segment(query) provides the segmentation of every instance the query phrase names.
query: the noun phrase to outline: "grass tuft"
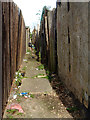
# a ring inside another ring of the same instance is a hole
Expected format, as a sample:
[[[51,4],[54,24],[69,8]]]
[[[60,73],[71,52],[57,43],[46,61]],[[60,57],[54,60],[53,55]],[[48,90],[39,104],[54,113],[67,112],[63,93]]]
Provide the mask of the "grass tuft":
[[[37,67],[39,70],[43,70],[44,69],[44,65],[41,64],[41,65]]]

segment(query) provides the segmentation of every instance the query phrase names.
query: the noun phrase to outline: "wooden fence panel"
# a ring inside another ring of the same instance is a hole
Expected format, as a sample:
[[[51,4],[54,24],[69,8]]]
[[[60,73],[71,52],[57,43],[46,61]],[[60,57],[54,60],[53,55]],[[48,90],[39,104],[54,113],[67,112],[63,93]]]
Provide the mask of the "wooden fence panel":
[[[12,2],[11,3],[8,2],[2,3],[2,14],[3,12],[2,19],[2,66],[3,64],[2,69],[2,99],[3,103],[2,107],[3,111],[7,103],[9,94],[10,94],[10,90],[13,79],[14,79],[16,70],[18,70],[20,65],[21,65],[22,61],[26,51],[26,38],[25,25],[23,17],[21,11],[19,13],[19,7],[18,9],[17,5]]]
[[[2,3],[0,1],[0,120],[2,116]]]
[[[9,12],[10,16],[9,19],[10,17],[10,22],[9,20],[10,24],[10,32],[9,30],[10,38],[10,68],[11,78],[11,82],[12,84],[13,76],[13,53],[14,55],[13,50],[13,3],[10,3],[9,5],[10,9],[9,7],[10,14]]]

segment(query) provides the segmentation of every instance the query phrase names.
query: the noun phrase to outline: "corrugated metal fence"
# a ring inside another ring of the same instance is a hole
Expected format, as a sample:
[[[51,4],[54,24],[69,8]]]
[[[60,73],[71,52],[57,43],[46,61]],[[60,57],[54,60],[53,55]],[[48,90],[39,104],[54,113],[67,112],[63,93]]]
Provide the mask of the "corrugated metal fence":
[[[21,64],[26,51],[26,36],[25,25],[21,10],[19,9],[15,3],[11,2],[12,3],[8,2],[4,2],[3,4],[2,2],[2,66],[3,64],[2,69],[2,98],[3,104],[2,109],[4,109],[7,102],[10,91],[11,86],[15,73],[15,71],[19,69],[19,67]]]

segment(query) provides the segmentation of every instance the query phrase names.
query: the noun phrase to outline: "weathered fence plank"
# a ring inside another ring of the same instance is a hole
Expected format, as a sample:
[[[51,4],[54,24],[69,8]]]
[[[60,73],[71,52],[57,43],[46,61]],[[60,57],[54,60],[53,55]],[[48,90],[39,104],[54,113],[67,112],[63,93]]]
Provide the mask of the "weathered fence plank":
[[[89,117],[87,118],[90,118],[90,1],[88,4],[88,97],[89,95],[88,102],[88,115]]]
[[[57,18],[53,17],[55,16],[55,9],[52,10],[54,11],[49,11],[48,14],[48,21],[49,35],[49,57],[48,55],[49,58],[48,59],[49,63],[48,61],[49,70],[52,72],[56,72],[56,54],[55,50],[56,52],[55,47],[55,41],[56,43],[55,34],[55,23],[56,25],[55,20]]]
[[[44,58],[48,58],[48,67],[51,72],[53,72],[57,70],[57,65],[58,67],[58,75],[60,78],[73,93],[79,100],[82,103],[88,108],[89,103],[90,91],[90,82],[89,77],[90,79],[89,70],[90,65],[89,60],[90,57],[88,58],[90,50],[88,48],[89,41],[88,40],[88,3],[84,3],[80,2],[81,3],[58,2],[57,4],[57,8],[54,10],[50,11],[48,10],[46,15],[46,9],[43,9],[40,27],[40,35],[39,33],[40,43],[39,50],[41,53],[41,61],[44,61],[45,64]],[[48,57],[47,57],[46,53],[48,53]],[[46,52],[47,50],[48,47],[48,52]],[[57,16],[56,14],[57,12]]]
[[[0,120],[2,116],[2,3],[0,1]]]
[[[68,5],[67,3],[62,3],[60,7],[57,8],[57,41],[58,49],[57,47],[58,53],[57,51],[58,59],[58,73],[60,78],[64,81],[67,86],[82,103],[87,107],[88,107],[88,60],[87,62],[88,58],[88,3],[69,3],[69,6]],[[67,8],[69,7],[69,9]],[[84,14],[83,12],[84,10]]]
[[[10,94],[10,90],[13,79],[14,79],[16,70],[18,70],[21,64],[26,51],[25,49],[26,43],[26,38],[25,25],[22,14],[21,13],[20,11],[19,13],[19,9],[15,3],[11,2],[12,3],[7,2],[3,2],[5,3],[2,3],[2,51],[3,49],[2,54],[2,66],[3,64],[2,69],[2,99],[3,103],[2,107],[3,111],[7,103],[9,94]]]

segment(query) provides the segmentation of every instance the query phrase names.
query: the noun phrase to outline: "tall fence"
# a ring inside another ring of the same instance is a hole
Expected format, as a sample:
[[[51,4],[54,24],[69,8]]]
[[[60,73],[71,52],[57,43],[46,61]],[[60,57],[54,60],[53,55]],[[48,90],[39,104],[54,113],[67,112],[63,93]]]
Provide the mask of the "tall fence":
[[[0,119],[2,115],[2,5],[0,1],[0,86],[1,84],[0,89],[0,107],[1,105],[0,114]]]
[[[40,50],[42,57],[43,55],[42,60],[46,58],[49,70],[52,72],[58,71],[58,75],[60,78],[73,93],[79,100],[82,103],[88,108],[89,102],[89,95],[90,97],[89,90],[90,86],[89,85],[89,72],[88,68],[89,64],[88,57],[88,3],[77,3],[67,2],[69,3],[61,2],[63,3],[58,2],[57,4],[57,8],[50,11],[45,9],[43,13],[43,18],[41,21],[39,39],[40,43]]]
[[[61,6],[58,6],[57,9],[57,47],[58,65],[58,74],[60,78],[64,81],[67,86],[82,103],[87,107],[88,107],[88,95],[89,97],[88,90],[88,52],[88,3],[61,3]]]
[[[36,37],[36,44],[40,44],[35,46],[39,46],[38,49],[40,51],[41,55],[41,61],[42,63],[46,63],[50,71],[54,73],[57,71],[57,63],[56,65],[57,61],[57,46],[56,48],[57,44],[56,46],[57,41],[55,41],[56,37],[55,39],[56,35],[56,11],[54,8],[53,11],[50,11],[46,9],[48,8],[44,7],[40,26],[40,31],[38,35]]]
[[[26,27],[26,53],[28,50],[28,44],[30,41],[30,28],[28,27]]]
[[[10,91],[11,86],[13,79],[15,75],[15,71],[18,70],[21,64],[26,51],[26,32],[25,25],[21,10],[19,9],[15,3],[11,2],[12,3],[8,2],[4,2],[3,4],[2,2],[2,99],[3,105],[2,107],[3,111],[7,102]]]

